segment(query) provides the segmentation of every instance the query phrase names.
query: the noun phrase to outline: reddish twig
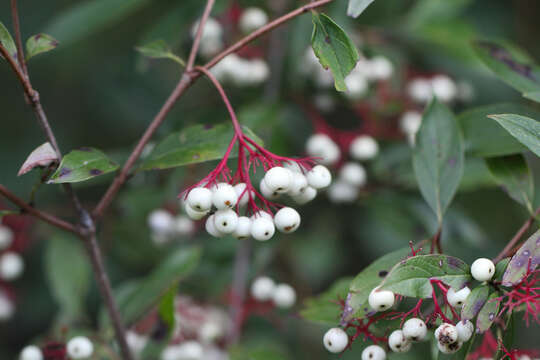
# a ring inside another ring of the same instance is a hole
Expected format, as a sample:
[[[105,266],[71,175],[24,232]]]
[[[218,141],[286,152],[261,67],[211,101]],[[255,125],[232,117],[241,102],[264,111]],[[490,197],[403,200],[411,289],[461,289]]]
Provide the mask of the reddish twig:
[[[535,219],[540,213],[540,207],[535,211],[534,215],[530,216],[524,224],[520,228],[514,236],[508,243],[505,247],[493,260],[495,264],[508,255],[507,254],[521,238],[523,236],[533,223]]]
[[[193,68],[194,64],[199,48],[200,41],[203,35],[204,27],[212,9],[214,4],[214,0],[207,0],[206,6],[202,16],[199,22],[197,30],[189,56],[186,67],[186,71],[189,72]]]
[[[26,61],[24,55],[24,50],[22,42],[18,12],[17,7],[17,0],[11,0],[11,8],[13,25],[17,50],[17,55],[19,64],[24,75],[28,78],[28,71],[26,65]]]

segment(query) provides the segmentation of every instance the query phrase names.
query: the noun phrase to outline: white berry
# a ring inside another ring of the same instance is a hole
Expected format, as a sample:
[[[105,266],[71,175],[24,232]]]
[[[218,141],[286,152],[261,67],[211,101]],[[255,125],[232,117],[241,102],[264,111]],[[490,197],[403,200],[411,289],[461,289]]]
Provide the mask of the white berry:
[[[129,347],[135,354],[139,354],[144,348],[147,344],[149,339],[148,336],[142,335],[140,335],[134,331],[128,331],[126,334],[126,341]]]
[[[9,320],[12,316],[15,310],[15,308],[12,302],[2,290],[0,290],[0,321],[2,321]]]
[[[426,325],[424,321],[418,318],[411,318],[404,323],[402,330],[405,337],[406,338],[412,341],[420,341],[424,339],[427,333],[427,329]]]
[[[308,186],[299,192],[301,193],[292,197],[295,202],[299,204],[305,204],[311,201],[315,198],[317,194],[317,190],[310,186]]]
[[[445,343],[437,342],[438,349],[444,354],[452,354],[456,352],[461,348],[462,344],[462,342],[461,342],[455,341],[457,342],[447,344]]]
[[[433,90],[434,95],[440,100],[444,102],[448,102],[452,100],[456,97],[457,93],[457,87],[454,81],[445,75],[438,75],[433,77],[431,81],[431,85]]]
[[[24,262],[22,258],[18,253],[12,252],[5,252],[0,258],[0,279],[8,281],[14,280],[20,276],[24,270]]]
[[[306,151],[308,155],[318,158],[317,160],[321,163],[327,165],[333,164],[339,160],[341,153],[337,144],[328,136],[324,134],[313,134],[307,141],[306,144]]]
[[[317,165],[311,169],[307,174],[307,178],[309,186],[313,187],[315,189],[321,189],[326,187],[330,185],[332,178],[330,171],[326,167],[322,165]]]
[[[210,17],[209,17],[205,23],[204,30],[203,28],[202,34],[201,41],[211,41],[219,38],[222,34],[223,30],[221,24],[216,20]],[[198,30],[199,24],[199,20],[193,26],[191,30],[192,37],[195,37]]]
[[[212,201],[214,206],[219,210],[233,207],[237,204],[238,198],[235,190],[233,186],[227,183],[218,183],[215,188],[213,192]]]
[[[162,233],[168,233],[172,228],[174,220],[172,214],[165,210],[161,209],[158,209],[151,212],[148,217],[148,224],[150,228],[153,232]]]
[[[438,342],[442,344],[448,344],[455,343],[458,339],[458,333],[456,327],[453,325],[448,323],[444,323],[438,327],[435,331],[434,335]]]
[[[12,230],[8,227],[1,224],[0,225],[0,251],[6,249],[10,247],[13,241],[14,236]]]
[[[251,219],[254,220],[257,218],[262,217],[270,220],[273,221],[273,217],[270,213],[263,210],[260,210],[258,211],[252,215]]]
[[[235,238],[240,239],[246,239],[251,235],[251,231],[252,221],[251,219],[245,216],[241,216],[239,217],[238,218],[238,222],[236,228],[232,234]]]
[[[255,217],[252,223],[251,230],[251,236],[255,239],[261,241],[265,241],[270,239],[274,235],[275,231],[275,226],[272,220],[265,217]]]
[[[407,111],[401,116],[400,121],[400,128],[403,133],[409,135],[413,135],[417,133],[421,125],[422,118],[422,114],[416,111]]]
[[[43,356],[42,352],[40,348],[34,345],[31,345],[24,347],[20,354],[19,359],[20,360],[42,360]]]
[[[325,334],[323,338],[323,342],[325,347],[329,352],[334,353],[340,353],[345,350],[348,344],[349,340],[348,336],[344,330],[340,328],[330,328]]]
[[[244,183],[239,183],[235,185],[234,184],[234,188],[238,198],[238,206],[243,207],[248,203],[249,199],[249,195],[250,195],[246,189],[247,185]]]
[[[465,302],[471,291],[468,287],[465,287],[460,290],[456,291],[452,288],[451,287],[448,289],[447,296],[447,300],[450,305],[454,307],[462,307]]]
[[[359,192],[359,188],[348,183],[342,180],[338,180],[332,184],[329,188],[327,193],[328,197],[332,202],[337,203],[350,203],[357,199]]]
[[[272,299],[276,286],[275,282],[271,278],[264,276],[262,276],[255,279],[251,286],[251,295],[255,300],[260,301],[267,301]]]
[[[272,192],[283,193],[287,192],[292,184],[293,179],[291,171],[283,167],[277,166],[272,168],[267,171],[264,177],[264,183]]]
[[[392,307],[394,303],[395,299],[394,292],[387,290],[379,290],[379,287],[375,287],[370,293],[368,299],[369,304],[374,310],[379,311],[384,311]]]
[[[91,356],[93,352],[93,345],[91,341],[86,337],[82,336],[78,336],[73,338],[67,343],[66,347],[68,355],[73,359],[83,359],[87,358]]]
[[[465,321],[459,321],[456,325],[456,329],[458,333],[458,341],[461,342],[466,342],[471,338],[474,331],[474,326],[471,321],[467,320],[463,320]]]
[[[394,68],[392,62],[385,57],[381,56],[376,56],[370,60],[370,66],[373,78],[381,80],[387,80],[392,76]]]
[[[190,219],[191,218],[193,220],[199,220],[203,218],[207,215],[209,211],[199,211],[195,210],[188,205],[186,204],[184,208],[186,213]]]
[[[299,196],[308,186],[308,182],[306,176],[299,172],[296,172],[292,171],[292,181],[288,193],[291,196]]]
[[[215,225],[215,221],[214,220],[215,216],[213,213],[212,215],[208,217],[205,223],[205,228],[208,234],[212,235],[214,237],[222,237],[224,234],[222,232],[218,231]]]
[[[260,182],[259,187],[259,189],[262,195],[266,198],[270,200],[275,200],[280,197],[280,193],[276,191],[272,191],[268,186],[263,178]]]
[[[391,350],[395,352],[401,353],[406,352],[410,350],[412,344],[411,343],[407,338],[406,339],[402,330],[396,330],[392,332],[388,338],[388,344]]]
[[[471,266],[471,273],[474,279],[481,282],[490,280],[493,276],[495,272],[495,266],[492,261],[486,258],[480,258],[475,260]]]
[[[188,195],[186,199],[186,204],[195,210],[202,212],[205,211],[210,210],[212,205],[212,192],[210,189],[202,187],[196,187],[191,190]]]
[[[284,207],[275,214],[274,221],[276,228],[281,232],[286,233],[290,233],[295,231],[299,227],[301,220],[299,213],[294,209],[290,207]]]
[[[369,87],[367,79],[361,74],[357,72],[352,72],[345,78],[345,82],[347,89],[345,94],[349,99],[354,100],[359,99],[365,95]]]
[[[378,144],[376,140],[370,136],[366,135],[362,135],[355,138],[350,145],[349,151],[351,155],[354,159],[361,160],[369,160],[373,158],[378,154],[379,150]]]
[[[407,89],[409,96],[414,100],[419,103],[427,103],[432,99],[433,95],[433,90],[431,82],[428,80],[419,78],[411,81],[408,86]]]
[[[214,222],[216,230],[224,234],[229,234],[233,233],[236,229],[238,222],[238,215],[234,210],[230,209],[224,209],[222,210],[218,210],[214,215]]]
[[[194,232],[195,228],[195,224],[194,223],[189,217],[181,215],[175,217],[173,227],[176,234],[181,235],[188,235]]]
[[[191,360],[198,360],[204,358],[204,349],[202,345],[197,341],[189,340],[177,345],[170,345],[165,348],[161,355],[161,360],[178,360],[182,359]]]
[[[280,308],[290,308],[295,304],[296,300],[296,293],[294,289],[290,285],[286,284],[278,284],[275,289],[273,295],[273,301],[276,306]]]
[[[262,9],[254,7],[250,7],[245,9],[242,14],[239,20],[239,26],[243,33],[249,33],[265,25],[268,21],[268,17],[266,13]]]
[[[386,358],[386,354],[385,350],[381,347],[377,345],[370,345],[364,349],[361,356],[361,360],[385,360]]]
[[[350,184],[351,185],[360,187],[365,185],[367,179],[367,175],[365,170],[363,166],[357,163],[352,162],[348,162],[343,165],[339,173],[341,180]]]

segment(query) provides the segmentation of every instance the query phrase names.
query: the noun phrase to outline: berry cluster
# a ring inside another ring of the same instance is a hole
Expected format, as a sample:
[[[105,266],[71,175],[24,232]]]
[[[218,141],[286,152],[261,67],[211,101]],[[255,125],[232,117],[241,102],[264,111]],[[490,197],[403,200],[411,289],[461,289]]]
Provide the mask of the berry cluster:
[[[285,283],[277,284],[270,277],[262,276],[255,279],[252,284],[250,289],[251,295],[256,301],[262,302],[266,302],[270,301],[277,307],[286,309],[292,307],[296,301],[296,293],[293,287]]]
[[[90,359],[94,351],[94,346],[91,340],[84,336],[76,336],[69,340],[66,344],[54,343],[53,346],[46,346],[43,348],[33,345],[26,346],[21,352],[19,358],[21,360],[45,360],[51,358],[58,359],[62,359],[66,358],[66,354],[70,359],[76,360],[81,359]]]
[[[151,231],[151,237],[153,242],[158,245],[165,244],[178,237],[192,234],[195,230],[195,224],[189,217],[180,214],[175,216],[168,211],[163,209],[157,209],[148,214],[148,224]]]

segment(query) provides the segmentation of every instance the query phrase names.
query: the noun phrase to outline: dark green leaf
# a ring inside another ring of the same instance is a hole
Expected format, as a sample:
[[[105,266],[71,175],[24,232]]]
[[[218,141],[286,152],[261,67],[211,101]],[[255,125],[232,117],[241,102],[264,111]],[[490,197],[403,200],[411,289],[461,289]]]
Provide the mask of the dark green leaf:
[[[488,116],[496,121],[514,137],[538,156],[540,156],[540,123],[536,120],[523,116],[514,114],[498,114]]]
[[[3,24],[4,23],[0,22],[0,44],[3,46],[16,62],[17,62],[17,51],[16,46],[9,32]]]
[[[499,301],[496,299],[501,295],[497,292],[493,292],[489,297],[480,312],[479,312],[476,324],[476,332],[482,333],[488,330],[497,317],[498,313],[499,305]]]
[[[370,5],[375,1],[373,0],[349,0],[349,2],[347,12],[348,15],[356,18],[357,17]]]
[[[413,151],[413,167],[422,195],[435,213],[439,222],[442,223],[443,214],[450,203],[462,178],[464,166],[464,147],[460,130],[453,114],[447,107],[434,99],[424,114],[421,126],[416,138],[417,143]]]
[[[496,264],[495,273],[493,277],[494,282],[495,281],[502,281],[503,276],[506,271],[506,270],[511,259],[508,257],[501,260]]]
[[[172,52],[167,44],[162,40],[157,40],[147,44],[137,47],[135,49],[145,56],[150,58],[157,59],[162,59],[167,58],[172,60],[178,63],[183,66],[185,66],[185,62],[179,57]]]
[[[28,60],[34,56],[43,53],[47,52],[54,49],[58,46],[58,42],[52,37],[46,34],[38,34],[32,36],[27,40],[26,47],[26,60]]]
[[[461,318],[464,319],[471,320],[479,313],[487,299],[489,294],[489,286],[485,285],[481,285],[474,288],[466,299],[461,311]]]
[[[89,290],[92,273],[84,248],[78,238],[62,235],[57,235],[48,239],[45,257],[46,274],[52,295],[60,307],[61,313],[73,320],[78,319],[84,314],[84,308],[85,298]]]
[[[419,255],[402,261],[395,266],[381,284],[381,288],[393,291],[394,293],[409,297],[424,298],[431,298],[432,292],[431,279],[437,279],[456,289],[460,289],[471,281],[469,267],[466,263],[459,259],[454,257],[443,255]]]
[[[530,261],[531,270],[534,270],[540,263],[540,229],[532,235],[526,241],[514,255],[510,261],[502,279],[503,285],[508,286],[514,285],[520,282],[527,272]]]
[[[141,165],[141,170],[157,170],[170,168],[208,161],[222,158],[234,134],[232,126],[225,124],[221,124],[211,127],[207,127],[203,125],[197,125],[189,127],[179,132],[170,134],[160,143],[156,147],[145,161]],[[245,126],[243,130],[249,137],[261,144],[263,142],[247,128]]]
[[[355,277],[350,286],[350,297],[348,300],[348,304],[352,309],[352,313],[344,320],[348,320],[353,317],[363,317],[371,311],[368,304],[368,297],[371,290],[378,286],[396,264],[405,258],[411,250],[408,248],[402,248],[381,257],[367,267]]]
[[[313,13],[312,21],[314,25],[311,42],[315,54],[318,58],[322,66],[326,69],[330,69],[334,77],[335,83],[335,88],[339,91],[346,91],[345,77],[353,70],[359,58],[358,52],[355,46],[343,29],[338,26],[334,21],[324,14]]]
[[[487,158],[486,163],[491,173],[497,182],[508,194],[511,198],[524,205],[532,212],[532,203],[534,191],[534,185],[531,172],[523,155],[518,154],[501,157]]]
[[[304,306],[300,313],[303,318],[312,322],[325,324],[331,326],[339,322],[342,309],[338,303],[338,300],[345,300],[352,280],[352,278],[344,278],[335,282],[331,288],[318,296],[306,299]]]
[[[58,168],[50,178],[47,183],[51,184],[80,182],[114,171],[118,169],[118,165],[108,158],[106,154],[95,148],[82,148],[78,150],[74,150],[64,156]]]

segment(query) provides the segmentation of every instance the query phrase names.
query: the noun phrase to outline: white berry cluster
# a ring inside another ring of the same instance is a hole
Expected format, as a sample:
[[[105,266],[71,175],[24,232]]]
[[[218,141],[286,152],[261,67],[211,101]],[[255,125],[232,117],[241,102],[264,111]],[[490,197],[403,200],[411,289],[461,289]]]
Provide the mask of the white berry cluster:
[[[239,27],[242,32],[246,33],[250,33],[253,31],[258,29],[263,26],[267,24],[268,20],[268,16],[264,10],[260,8],[256,7],[249,7],[244,9],[240,17],[239,22]]]
[[[222,38],[223,32],[223,27],[215,18],[209,17],[206,22],[204,27],[200,41],[199,53],[205,58],[208,58],[216,54],[224,48],[224,43]],[[192,27],[191,34],[194,39],[198,30],[199,24],[199,20]]]
[[[416,102],[422,104],[428,103],[434,96],[439,100],[445,102],[450,102],[456,99],[458,92],[458,88],[455,82],[449,77],[446,75],[440,74],[430,78],[416,78],[410,81],[407,87],[407,91],[410,98]]]
[[[88,338],[84,336],[76,336],[69,340],[66,345],[66,349],[70,359],[89,359],[92,355],[94,351],[94,347],[92,341]]]
[[[274,236],[276,229],[283,233],[291,233],[297,230],[300,225],[301,218],[298,212],[292,207],[282,207],[274,215],[262,210],[255,212],[251,217],[239,215],[238,211],[245,207],[250,200],[254,202],[254,194],[247,194],[246,183],[238,183],[234,185],[223,182],[210,187],[195,187],[189,191],[185,200],[185,211],[192,220],[199,220],[209,215],[206,220],[205,227],[207,232],[214,237],[221,237],[225,235],[231,235],[239,239],[244,239],[250,237],[260,241],[266,241]],[[316,165],[304,175],[298,166],[286,165],[285,167],[277,166],[270,168],[265,174],[260,183],[260,192],[265,199],[274,200],[285,194],[289,195],[296,203],[303,204],[314,199],[319,189],[329,186],[331,181],[331,174],[323,165]]]
[[[296,293],[293,287],[285,283],[277,284],[270,278],[262,275],[254,280],[251,286],[250,292],[252,297],[256,300],[262,302],[271,301],[276,307],[286,309],[292,307],[296,301]]]
[[[189,217],[182,215],[173,216],[169,211],[162,209],[155,209],[148,216],[148,222],[151,232],[151,237],[154,243],[158,245],[162,245],[169,242],[173,239],[179,236],[191,235],[195,230],[195,224]]]
[[[256,86],[261,84],[268,79],[270,72],[268,65],[264,60],[259,58],[251,59],[245,59],[235,54],[230,54],[224,58],[211,69],[211,71],[216,78],[221,82],[226,82],[241,87],[245,87]]]

